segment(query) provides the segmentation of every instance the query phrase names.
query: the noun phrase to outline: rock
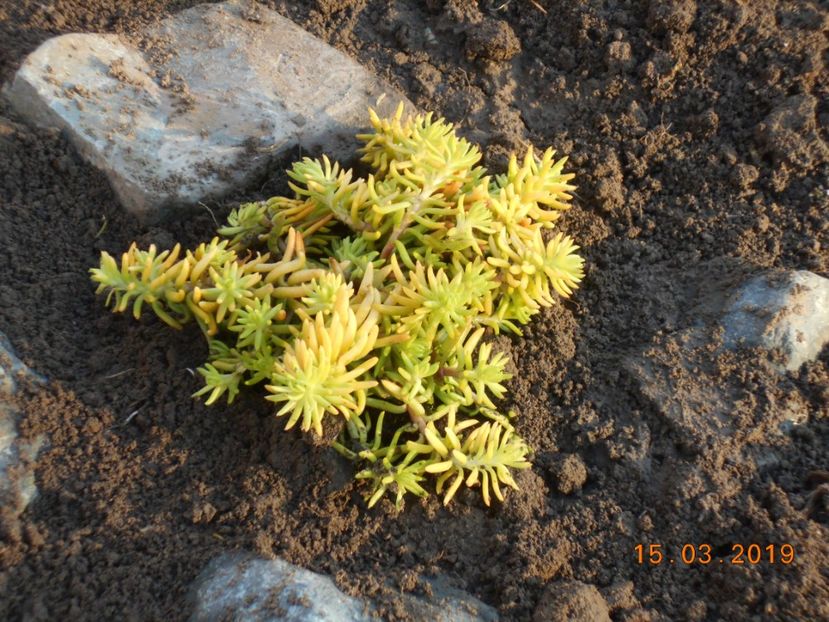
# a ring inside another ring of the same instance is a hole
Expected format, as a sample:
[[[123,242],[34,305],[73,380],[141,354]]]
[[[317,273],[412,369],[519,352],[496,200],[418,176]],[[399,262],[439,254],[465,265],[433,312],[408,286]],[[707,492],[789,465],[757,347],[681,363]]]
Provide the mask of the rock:
[[[0,507],[3,511],[0,517],[0,537],[15,539],[19,536],[20,528],[18,518],[37,494],[37,490],[33,473],[27,465],[36,458],[42,443],[42,438],[38,438],[32,443],[24,443],[18,439],[17,426],[20,414],[17,408],[11,403],[11,399],[16,392],[18,382],[22,380],[41,384],[45,379],[31,370],[17,358],[7,338],[0,332]]]
[[[193,604],[192,622],[228,620],[242,620],[253,622],[276,622],[286,620],[301,622],[360,622],[378,619],[373,605],[343,594],[329,578],[301,568],[279,559],[269,560],[242,553],[229,553],[216,558],[206,567],[195,581],[190,597]],[[410,619],[444,622],[497,622],[499,616],[495,610],[463,591],[452,587],[443,577],[433,577],[425,580],[429,587],[430,597],[419,597],[409,594],[401,594],[399,603]]]
[[[83,157],[105,172],[125,207],[149,221],[159,221],[208,197],[218,197],[264,173],[269,162],[299,145],[308,154],[324,152],[336,160],[352,157],[358,144],[353,135],[367,125],[367,106],[375,104],[380,115],[390,113],[400,101],[412,106],[406,98],[351,59],[273,11],[238,0],[223,3],[199,5],[171,17],[143,33],[141,50],[117,35],[71,34],[49,39],[27,58],[5,92],[17,112],[34,124],[63,128]]]
[[[579,581],[558,581],[548,586],[534,612],[533,618],[534,622],[610,622],[609,608],[606,602],[596,587]]]
[[[299,622],[361,622],[373,619],[360,601],[341,592],[329,578],[298,567],[279,559],[269,560],[255,558],[246,554],[224,554],[212,561],[196,580],[192,596],[194,607],[190,622],[229,620],[244,620],[248,622],[276,622],[284,620]]]
[[[723,341],[726,347],[733,348],[741,345],[781,351],[783,358],[782,368],[789,371],[797,370],[803,363],[814,360],[829,340],[829,280],[807,271],[764,274],[752,279],[742,286],[727,307],[721,322],[724,330]]]

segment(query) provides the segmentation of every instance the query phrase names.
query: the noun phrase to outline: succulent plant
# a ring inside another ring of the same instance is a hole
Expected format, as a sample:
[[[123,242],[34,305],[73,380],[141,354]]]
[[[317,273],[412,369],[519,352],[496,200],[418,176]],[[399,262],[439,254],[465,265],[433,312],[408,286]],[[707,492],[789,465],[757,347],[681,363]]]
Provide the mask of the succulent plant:
[[[486,335],[504,330],[520,334],[520,326],[561,297],[568,297],[583,277],[583,262],[572,239],[561,234],[546,235],[569,205],[572,173],[562,173],[566,158],[556,160],[550,148],[538,158],[531,147],[520,161],[513,156],[505,174],[492,177],[479,165],[480,149],[457,136],[452,125],[429,114],[404,117],[402,105],[394,116],[383,120],[370,110],[373,133],[360,135],[362,159],[372,171],[365,179],[329,160],[305,158],[288,171],[294,196],[244,204],[232,212],[216,237],[191,251],[128,248],[119,263],[105,251],[91,277],[117,313],[130,309],[138,319],[146,305],[175,329],[192,320],[199,324],[209,344],[208,361],[198,370],[206,385],[195,393],[211,405],[224,395],[231,404],[243,386],[265,382],[266,399],[276,404],[275,415],[332,446],[359,466],[356,478],[367,482],[369,508],[389,492],[399,507],[407,495],[427,496],[430,478],[447,504],[462,486],[480,488],[484,502],[503,498],[502,486],[517,487],[511,470],[529,468],[529,448],[513,428],[514,413],[502,414],[497,404],[506,394],[507,356],[494,350]]]

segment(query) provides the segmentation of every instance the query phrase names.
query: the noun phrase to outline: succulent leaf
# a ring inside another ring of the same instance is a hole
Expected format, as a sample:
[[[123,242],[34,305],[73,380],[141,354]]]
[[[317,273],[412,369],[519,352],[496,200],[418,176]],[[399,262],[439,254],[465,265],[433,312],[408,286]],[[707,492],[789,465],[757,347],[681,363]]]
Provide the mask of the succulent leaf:
[[[194,394],[212,405],[224,396],[230,405],[244,386],[265,382],[266,399],[276,404],[274,415],[322,440],[359,466],[355,478],[365,483],[368,508],[388,495],[399,509],[408,497],[425,497],[434,489],[448,504],[463,487],[480,488],[484,504],[503,499],[504,487],[517,488],[512,472],[528,468],[530,450],[513,425],[514,414],[498,410],[510,379],[507,356],[495,350],[487,335],[504,329],[516,333],[544,308],[571,295],[585,276],[583,260],[570,236],[548,232],[570,206],[573,174],[564,172],[566,158],[556,159],[553,149],[511,157],[505,174],[492,176],[480,165],[481,150],[456,134],[451,124],[430,114],[405,116],[402,106],[387,120],[369,110],[373,131],[358,137],[363,143],[360,153],[371,172],[364,178],[325,157],[297,161],[288,173],[293,196],[242,204],[230,213],[218,236],[190,250],[129,247],[119,260],[102,251],[99,267],[90,270],[92,280],[115,313],[130,310],[137,319],[147,307],[175,329],[195,319],[209,343],[208,361],[198,370],[205,384]]]

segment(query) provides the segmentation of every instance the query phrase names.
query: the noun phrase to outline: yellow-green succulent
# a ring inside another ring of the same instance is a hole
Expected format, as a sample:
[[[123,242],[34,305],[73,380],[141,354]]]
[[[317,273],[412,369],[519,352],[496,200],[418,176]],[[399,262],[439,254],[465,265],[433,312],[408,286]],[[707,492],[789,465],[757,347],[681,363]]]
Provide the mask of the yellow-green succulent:
[[[571,237],[545,234],[569,206],[572,174],[562,172],[566,157],[556,160],[550,148],[538,158],[530,147],[521,161],[513,156],[504,175],[491,176],[479,165],[480,149],[457,136],[452,125],[429,114],[404,117],[402,104],[392,118],[382,119],[370,110],[373,133],[360,135],[362,160],[372,170],[365,179],[329,160],[304,158],[288,172],[293,196],[246,204],[233,211],[218,236],[190,251],[128,248],[119,263],[105,251],[91,276],[117,313],[130,309],[137,319],[146,305],[175,329],[192,320],[199,324],[209,344],[209,360],[198,370],[206,385],[195,393],[211,405],[224,395],[231,404],[243,386],[265,382],[266,399],[276,404],[275,415],[319,438],[329,440],[337,451],[360,465],[356,478],[367,483],[369,508],[389,492],[399,507],[407,495],[427,496],[431,479],[447,504],[462,486],[479,487],[487,506],[493,496],[503,500],[502,486],[517,488],[511,470],[529,468],[529,448],[513,428],[514,413],[500,413],[497,402],[506,394],[507,358],[484,339],[489,332],[516,332],[542,309],[571,294],[583,277],[583,262]]]

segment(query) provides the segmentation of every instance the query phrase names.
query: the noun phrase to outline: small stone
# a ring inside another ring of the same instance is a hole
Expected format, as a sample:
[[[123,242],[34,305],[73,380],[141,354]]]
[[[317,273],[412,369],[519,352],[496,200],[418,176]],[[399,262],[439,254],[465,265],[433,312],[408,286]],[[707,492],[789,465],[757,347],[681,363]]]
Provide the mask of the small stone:
[[[595,586],[577,581],[559,581],[548,586],[534,612],[533,622],[610,622],[609,606]]]
[[[553,468],[556,479],[557,488],[560,493],[567,495],[580,491],[588,479],[588,471],[583,461],[578,455],[570,454],[558,462]]]
[[[734,296],[721,321],[724,330],[723,342],[726,347],[733,348],[740,346],[761,347],[767,350],[776,350],[782,353],[784,370],[795,371],[805,362],[815,360],[829,339],[829,279],[807,271],[762,274],[743,285]]]

